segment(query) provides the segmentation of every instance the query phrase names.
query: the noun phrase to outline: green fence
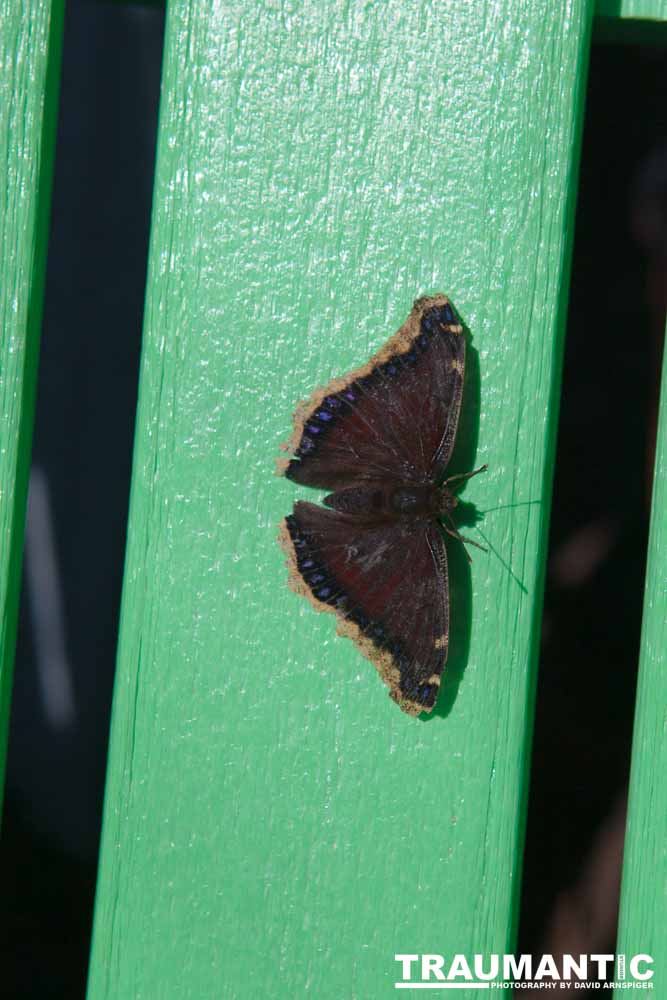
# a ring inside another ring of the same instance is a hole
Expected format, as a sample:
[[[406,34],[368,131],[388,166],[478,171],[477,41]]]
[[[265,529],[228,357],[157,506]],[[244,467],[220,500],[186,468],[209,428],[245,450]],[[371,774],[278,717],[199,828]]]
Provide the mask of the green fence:
[[[381,997],[393,991],[396,952],[481,953],[512,951],[516,929],[527,777],[582,111],[594,10],[587,0],[448,2],[197,4],[174,0],[168,12],[128,545],[89,991],[91,997]],[[275,528],[298,492],[270,474],[295,401],[327,378],[356,366],[403,320],[417,294],[447,291],[474,335],[482,381],[478,457],[492,468],[469,484],[465,498],[498,511],[483,529],[498,558],[476,559],[467,582],[471,607],[468,664],[449,716],[417,722],[398,712],[358,653],[288,591]],[[62,15],[61,3],[3,1],[0,29],[3,62],[0,136],[6,168],[0,203],[2,286],[0,504],[3,734],[9,705],[45,253]],[[664,827],[667,767],[665,734],[666,388],[659,432],[619,944],[618,951],[649,951],[667,976]],[[667,4],[605,1],[598,11],[623,26],[667,19]]]

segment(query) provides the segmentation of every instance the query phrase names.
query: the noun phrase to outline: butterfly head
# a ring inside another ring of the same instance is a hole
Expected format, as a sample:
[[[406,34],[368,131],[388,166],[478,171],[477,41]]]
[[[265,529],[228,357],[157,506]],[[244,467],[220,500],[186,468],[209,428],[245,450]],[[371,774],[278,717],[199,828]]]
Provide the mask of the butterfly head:
[[[458,499],[446,486],[442,486],[439,491],[438,496],[438,509],[437,513],[440,515],[446,515],[456,508],[458,504]]]

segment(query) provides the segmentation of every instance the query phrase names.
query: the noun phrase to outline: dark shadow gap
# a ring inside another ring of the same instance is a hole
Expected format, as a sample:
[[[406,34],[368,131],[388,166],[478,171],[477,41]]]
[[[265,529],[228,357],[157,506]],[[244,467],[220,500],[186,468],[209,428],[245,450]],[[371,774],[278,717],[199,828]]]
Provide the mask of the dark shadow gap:
[[[153,178],[164,20],[160,8],[73,1],[66,6],[61,90],[29,508],[10,729],[6,794],[0,845],[3,993],[23,998],[84,997],[95,886],[126,531]]]
[[[667,54],[656,46],[593,46],[589,78],[559,424],[528,815],[518,951],[535,955],[614,953],[641,622],[651,479],[667,293]]]

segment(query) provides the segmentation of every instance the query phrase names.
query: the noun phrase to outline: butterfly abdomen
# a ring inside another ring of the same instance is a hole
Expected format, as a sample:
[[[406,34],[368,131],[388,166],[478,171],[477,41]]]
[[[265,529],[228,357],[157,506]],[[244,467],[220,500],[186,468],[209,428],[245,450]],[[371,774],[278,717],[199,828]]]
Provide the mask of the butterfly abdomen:
[[[328,495],[323,501],[325,505],[340,512],[368,516],[379,515],[383,518],[430,517],[436,516],[440,509],[440,490],[430,484],[383,484],[363,484],[345,488]]]

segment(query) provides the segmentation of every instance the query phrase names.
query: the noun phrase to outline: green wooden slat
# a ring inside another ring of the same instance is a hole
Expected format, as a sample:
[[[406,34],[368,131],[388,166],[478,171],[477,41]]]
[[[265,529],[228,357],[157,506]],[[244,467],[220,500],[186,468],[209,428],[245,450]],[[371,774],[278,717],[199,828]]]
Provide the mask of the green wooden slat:
[[[176,0],[169,11],[128,549],[89,997],[375,997],[393,994],[396,951],[501,952],[511,946],[516,918],[525,795],[574,187],[592,6],[586,3],[424,2],[196,5]],[[441,289],[449,293],[473,332],[481,376],[478,461],[489,461],[490,471],[470,482],[465,497],[489,512],[480,526],[492,552],[475,553],[468,610],[462,554],[450,548],[458,588],[451,607],[460,632],[470,627],[469,656],[462,676],[452,668],[443,700],[450,713],[419,722],[398,712],[368,661],[288,590],[276,529],[298,491],[272,474],[277,446],[289,434],[293,405],[319,383],[364,361],[404,319],[416,295]]]
[[[665,567],[667,563],[667,353],[664,354],[661,407],[657,440],[641,646],[641,655],[633,742],[632,765],[624,857],[622,890],[617,951],[629,955],[646,952],[654,958],[655,988],[658,996],[667,995],[667,841],[665,831],[667,812],[667,591]]]
[[[30,460],[35,385],[44,282],[63,17],[62,0],[0,0],[0,160],[3,164],[3,181],[0,188],[0,792],[3,784],[22,554],[27,485]]]
[[[652,46],[664,47],[667,43],[667,0],[597,0],[594,28],[594,43],[601,43]]]
[[[604,17],[624,19],[667,21],[667,0],[596,0],[595,9],[596,15]]]

